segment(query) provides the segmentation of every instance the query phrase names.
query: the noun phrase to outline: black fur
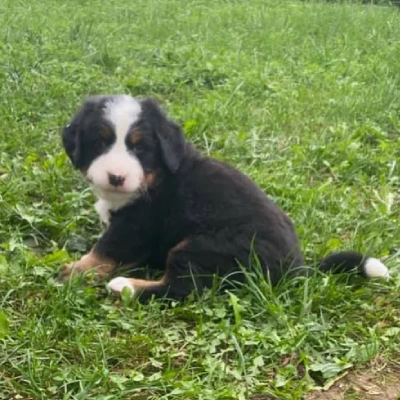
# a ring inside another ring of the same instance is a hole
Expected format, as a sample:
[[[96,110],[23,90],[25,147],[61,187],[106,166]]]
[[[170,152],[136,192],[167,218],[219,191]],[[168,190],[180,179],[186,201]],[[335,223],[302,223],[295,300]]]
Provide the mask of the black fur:
[[[142,121],[150,121],[156,137],[159,143],[163,160],[170,172],[175,173],[179,167],[185,151],[185,140],[180,127],[174,122],[167,119],[160,109],[157,103],[152,99],[146,99],[142,101],[143,112]]]
[[[63,128],[62,139],[65,150],[75,168],[85,170],[93,159],[101,153],[101,146],[98,133],[100,126],[104,122],[101,117],[102,113],[102,109],[107,99],[105,96],[94,96],[87,99],[82,107],[76,114],[69,125]]]
[[[332,271],[338,273],[345,273],[357,268],[362,275],[366,276],[364,269],[364,265],[368,258],[360,253],[352,251],[344,251],[334,254],[330,255],[321,261],[319,267],[321,271],[326,272]]]
[[[245,268],[251,268],[251,255],[253,251],[272,283],[276,284],[286,273],[303,274],[303,260],[294,226],[288,216],[245,175],[229,165],[200,154],[190,143],[186,142],[179,126],[168,119],[153,100],[142,100],[142,111],[138,126],[147,145],[140,159],[146,171],[156,171],[158,184],[148,188],[147,193],[131,204],[112,213],[110,225],[95,246],[94,251],[102,256],[113,259],[120,263],[146,264],[165,272],[164,284],[148,288],[141,294],[144,300],[153,295],[183,299],[195,288],[200,290],[211,285],[215,274],[221,276],[232,275],[232,279],[243,280],[238,263]],[[96,98],[88,102],[64,131],[63,140],[65,148],[75,167],[82,169],[89,165],[98,153],[96,149],[97,126],[103,98]],[[326,271],[341,267],[340,272],[362,267],[365,258],[360,254],[343,252],[325,259],[321,264],[321,270]]]

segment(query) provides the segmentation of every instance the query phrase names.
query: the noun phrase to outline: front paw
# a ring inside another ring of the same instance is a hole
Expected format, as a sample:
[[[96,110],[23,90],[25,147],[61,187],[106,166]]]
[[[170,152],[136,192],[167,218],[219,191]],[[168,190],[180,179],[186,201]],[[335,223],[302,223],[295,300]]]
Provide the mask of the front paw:
[[[59,272],[57,280],[59,283],[63,283],[67,281],[72,277],[85,274],[85,281],[90,275],[95,282],[100,281],[108,277],[113,271],[117,264],[116,262],[99,256],[92,251],[84,256],[79,260],[73,263],[68,264],[63,267]]]
[[[70,263],[63,266],[58,273],[56,280],[59,283],[64,283],[68,281],[71,277],[74,277],[80,275],[84,272],[83,268],[79,266],[79,262],[72,262],[74,263]]]

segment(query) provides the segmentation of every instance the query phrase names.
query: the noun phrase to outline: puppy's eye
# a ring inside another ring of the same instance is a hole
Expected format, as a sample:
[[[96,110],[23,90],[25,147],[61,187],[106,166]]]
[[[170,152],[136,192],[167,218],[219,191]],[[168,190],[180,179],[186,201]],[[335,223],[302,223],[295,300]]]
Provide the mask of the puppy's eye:
[[[108,143],[106,139],[105,139],[101,136],[99,136],[95,142],[95,148],[99,151],[101,152],[108,148]]]
[[[137,144],[135,144],[132,149],[135,154],[138,155],[142,154],[143,153],[145,149],[143,145],[139,143]]]

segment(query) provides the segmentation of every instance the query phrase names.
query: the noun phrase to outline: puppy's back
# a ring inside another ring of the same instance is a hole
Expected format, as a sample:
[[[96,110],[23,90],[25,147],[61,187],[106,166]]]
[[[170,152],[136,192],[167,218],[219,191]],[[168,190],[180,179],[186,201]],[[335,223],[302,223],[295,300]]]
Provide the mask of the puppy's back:
[[[230,255],[243,264],[249,264],[250,253],[253,249],[262,264],[269,272],[272,280],[278,280],[283,272],[291,267],[298,267],[303,263],[294,226],[289,217],[247,176],[231,166],[227,164],[211,158],[202,156],[195,151],[182,165],[178,175],[178,185],[176,193],[176,205],[182,218],[190,225],[193,232],[209,236],[215,243],[216,250],[221,249],[226,255]]]

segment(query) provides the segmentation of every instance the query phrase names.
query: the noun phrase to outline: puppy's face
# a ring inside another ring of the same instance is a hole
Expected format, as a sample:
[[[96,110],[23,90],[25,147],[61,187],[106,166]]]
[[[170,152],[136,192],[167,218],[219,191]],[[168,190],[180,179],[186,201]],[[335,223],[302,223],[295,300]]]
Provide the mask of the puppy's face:
[[[125,95],[118,96],[102,96],[89,98],[73,118],[70,124],[63,129],[63,141],[64,147],[74,166],[82,171],[99,197],[107,201],[124,203],[138,196],[152,186],[158,183],[166,173],[175,173],[179,167],[184,151],[184,138],[179,126],[167,119],[154,100],[146,99],[139,100]]]

